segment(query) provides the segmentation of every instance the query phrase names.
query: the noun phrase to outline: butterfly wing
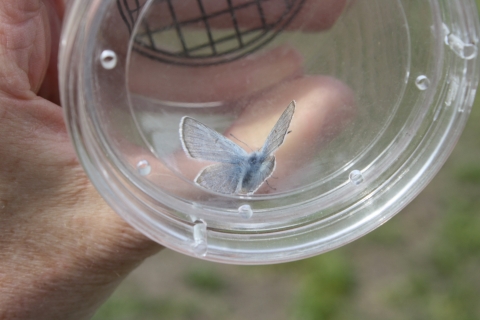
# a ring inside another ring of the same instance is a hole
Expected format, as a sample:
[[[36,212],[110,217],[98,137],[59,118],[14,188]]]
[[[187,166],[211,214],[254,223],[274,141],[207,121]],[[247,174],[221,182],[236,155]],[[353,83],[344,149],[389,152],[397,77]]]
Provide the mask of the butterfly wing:
[[[226,163],[220,163],[211,165],[202,170],[195,179],[195,182],[201,186],[212,191],[224,194],[234,194],[240,181],[242,173],[242,169],[238,165]]]
[[[265,156],[271,154],[283,144],[295,110],[295,101],[292,101],[283,113],[275,125],[267,138],[263,147],[261,151]]]
[[[237,163],[247,156],[247,152],[233,142],[217,132],[198,121],[189,117],[183,117],[180,123],[180,138],[184,151],[192,158],[210,161],[226,163]]]

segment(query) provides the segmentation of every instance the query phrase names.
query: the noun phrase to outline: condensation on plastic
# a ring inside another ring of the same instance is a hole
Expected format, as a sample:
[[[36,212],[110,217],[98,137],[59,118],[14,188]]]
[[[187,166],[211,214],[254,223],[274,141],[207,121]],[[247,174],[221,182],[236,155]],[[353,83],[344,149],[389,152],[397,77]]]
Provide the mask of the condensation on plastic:
[[[356,113],[340,133],[312,153],[311,159],[297,168],[296,174],[276,183],[277,189],[248,196],[214,194],[196,186],[180,166],[174,154],[182,153],[177,125],[185,114],[199,119],[221,132],[234,123],[242,107],[251,97],[243,96],[220,100],[182,101],[160,87],[171,80],[163,74],[152,75],[141,65],[145,58],[138,49],[138,34],[145,32],[142,20],[156,15],[160,1],[148,1],[137,13],[129,33],[118,7],[130,1],[79,0],[70,2],[62,38],[59,64],[62,101],[69,130],[80,160],[92,182],[111,207],[130,224],[147,236],[165,246],[188,255],[219,262],[241,264],[279,263],[308,257],[328,251],[354,240],[380,226],[406,206],[428,183],[446,160],[463,129],[475,97],[479,71],[477,54],[479,27],[477,9],[473,0],[440,1],[392,0],[351,1],[333,27],[323,32],[303,32],[301,25],[294,30],[283,29],[254,55],[287,45],[303,57],[303,70],[308,75],[328,75],[345,83],[355,95]],[[143,81],[159,90],[136,90]],[[211,72],[215,66],[197,67],[194,72]],[[150,63],[166,64],[164,70],[170,70],[168,63],[150,59]],[[167,39],[154,39],[161,45]],[[159,79],[158,84],[146,79]]]

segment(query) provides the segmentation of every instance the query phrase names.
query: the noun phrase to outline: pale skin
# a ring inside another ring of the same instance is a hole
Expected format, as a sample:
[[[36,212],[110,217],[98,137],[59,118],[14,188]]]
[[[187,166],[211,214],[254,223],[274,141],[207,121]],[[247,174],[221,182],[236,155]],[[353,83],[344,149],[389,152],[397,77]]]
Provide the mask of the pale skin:
[[[110,209],[90,183],[78,161],[67,133],[59,100],[56,60],[58,36],[64,9],[63,0],[2,0],[0,4],[0,319],[89,319],[122,280],[146,258],[163,248],[132,228]],[[248,77],[248,72],[255,70],[255,79],[271,86],[279,78],[285,80],[252,100],[238,121],[230,130],[253,145],[257,142],[247,136],[262,136],[259,144],[263,143],[263,131],[270,130],[280,114],[292,99],[296,100],[298,110],[290,129],[295,131],[278,152],[276,174],[279,178],[286,177],[295,169],[289,166],[288,155],[292,153],[302,156],[302,150],[311,150],[318,135],[328,137],[336,134],[354,114],[353,95],[346,86],[330,77],[302,77],[300,57],[293,51],[284,51],[275,53],[277,59],[265,60],[265,53],[257,58],[253,55],[248,67],[242,66],[225,73],[220,68],[216,73],[224,91],[238,92],[235,88],[239,77]],[[341,1],[334,0],[336,4],[330,5],[332,12],[318,28],[325,29],[331,26],[341,12],[337,6]],[[205,92],[200,86],[209,84],[202,80],[193,82],[197,92]],[[276,110],[264,109],[260,113],[256,111],[260,105],[279,106]],[[242,95],[258,89],[259,83],[255,88],[243,87]],[[155,62],[145,61],[147,70]],[[147,84],[154,85],[155,81],[144,79]],[[151,92],[156,89],[139,86]],[[194,101],[195,96],[185,97]]]

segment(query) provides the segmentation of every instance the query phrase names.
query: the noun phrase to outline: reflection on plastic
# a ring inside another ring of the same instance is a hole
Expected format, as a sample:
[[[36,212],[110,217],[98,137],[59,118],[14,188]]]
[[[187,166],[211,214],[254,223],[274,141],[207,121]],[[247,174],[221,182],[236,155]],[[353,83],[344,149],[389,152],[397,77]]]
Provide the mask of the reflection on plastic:
[[[207,227],[206,223],[202,220],[197,220],[193,228],[193,250],[196,256],[205,256],[207,253],[208,248],[207,241]]]

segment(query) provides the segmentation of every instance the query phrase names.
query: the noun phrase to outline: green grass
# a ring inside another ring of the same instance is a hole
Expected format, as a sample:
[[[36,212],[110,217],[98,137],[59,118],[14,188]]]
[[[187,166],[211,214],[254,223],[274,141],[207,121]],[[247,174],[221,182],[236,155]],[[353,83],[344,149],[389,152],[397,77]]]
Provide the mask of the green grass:
[[[293,319],[311,320],[332,319],[330,320],[338,319],[341,312],[350,301],[355,287],[354,274],[350,261],[341,252],[331,252],[320,256],[305,260],[296,264],[301,265],[303,277],[302,278],[302,284],[296,298],[293,308]]]
[[[471,320],[480,319],[480,309],[477,301],[480,296],[480,279],[477,274],[480,269],[480,201],[467,197],[463,199],[449,199],[441,229],[432,246],[431,252],[426,258],[423,265],[419,266],[414,264],[407,275],[404,283],[392,289],[392,295],[391,306],[403,314],[408,314],[410,319],[454,319]]]
[[[107,303],[98,310],[93,319],[110,320],[128,320],[132,319],[151,320],[157,320],[164,319],[168,320],[187,319],[194,319],[198,315],[199,309],[194,303],[165,299],[150,298],[143,296],[137,296],[119,297],[114,295]]]
[[[226,288],[226,283],[218,273],[214,269],[200,266],[201,267],[193,268],[185,275],[185,280],[188,285],[192,288],[203,292],[214,293],[219,293]]]
[[[391,288],[389,306],[404,315],[406,319],[471,320],[480,319],[480,307],[478,303],[480,294],[480,164],[463,160],[469,155],[457,152],[447,164],[443,174],[448,176],[448,185],[445,192],[441,193],[442,205],[437,215],[440,223],[428,251],[423,258],[410,263],[408,271],[404,276],[404,281]],[[477,99],[465,135],[474,138],[461,140],[459,148],[468,150],[469,145],[476,145],[480,139],[480,127],[476,125],[480,116],[480,105]]]
[[[462,167],[457,170],[457,178],[459,182],[466,183],[476,184],[476,185],[480,184],[480,163],[471,163]]]

